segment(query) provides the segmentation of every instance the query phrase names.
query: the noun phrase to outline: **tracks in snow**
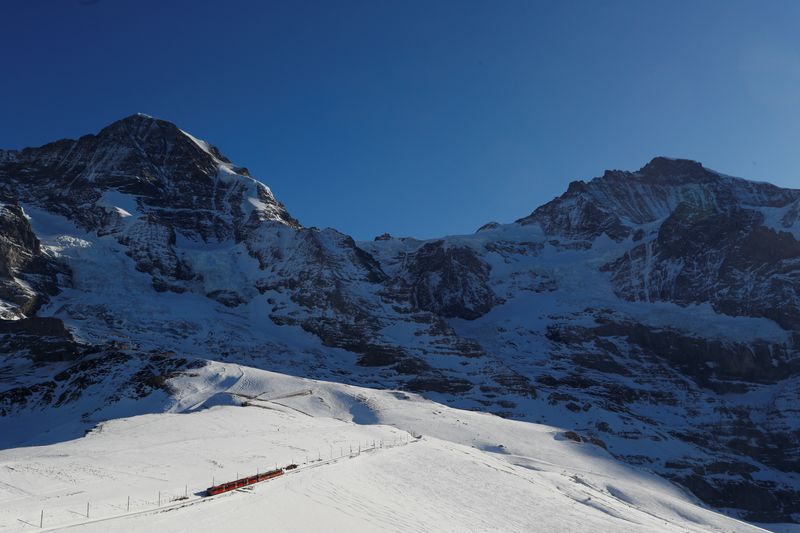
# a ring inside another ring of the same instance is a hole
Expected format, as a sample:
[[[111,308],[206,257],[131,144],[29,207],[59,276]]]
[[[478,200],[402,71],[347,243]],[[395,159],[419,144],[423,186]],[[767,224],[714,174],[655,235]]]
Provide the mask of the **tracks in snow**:
[[[213,496],[201,496],[197,492],[193,497],[154,508],[129,512],[93,519],[82,520],[78,522],[43,528],[38,531],[61,531],[80,527],[85,525],[109,522],[115,520],[135,517],[177,510],[214,501],[223,498],[245,494],[258,495],[253,489],[262,486],[266,483],[279,479],[283,476],[264,481],[245,487]],[[284,471],[284,476],[289,476],[300,475],[304,472],[339,462],[345,460],[358,458],[361,454],[369,454],[404,446],[417,442],[419,439],[409,436],[409,440],[396,444],[389,444],[367,448],[339,457],[323,460],[312,461],[289,471]],[[27,525],[36,526],[24,520]]]

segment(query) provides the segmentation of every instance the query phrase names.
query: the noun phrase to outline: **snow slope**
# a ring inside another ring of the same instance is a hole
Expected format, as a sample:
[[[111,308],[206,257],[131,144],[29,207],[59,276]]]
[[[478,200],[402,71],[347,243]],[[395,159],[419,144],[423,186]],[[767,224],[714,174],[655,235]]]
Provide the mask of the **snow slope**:
[[[682,490],[653,474],[622,464],[594,445],[569,441],[555,428],[454,409],[399,391],[381,391],[292,377],[240,366],[215,363],[194,375],[175,378],[193,383],[177,384],[185,393],[168,412],[119,419],[103,423],[85,437],[55,445],[8,449],[0,452],[0,531],[27,531],[38,525],[42,509],[46,528],[88,531],[263,531],[265,527],[279,531],[755,531],[759,529],[701,507]],[[300,469],[252,488],[208,499],[197,496],[209,484],[296,462]],[[422,433],[422,439],[412,438],[410,431]]]

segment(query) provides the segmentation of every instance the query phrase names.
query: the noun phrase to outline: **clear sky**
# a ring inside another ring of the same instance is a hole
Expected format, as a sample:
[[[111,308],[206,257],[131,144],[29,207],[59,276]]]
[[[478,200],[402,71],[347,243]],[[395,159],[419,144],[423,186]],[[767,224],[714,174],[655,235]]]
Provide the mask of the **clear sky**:
[[[210,142],[262,180],[304,225],[331,226],[364,240],[383,232],[427,237],[470,232],[489,220],[513,221],[565,190],[569,181],[600,175],[605,168],[637,169],[655,155],[693,158],[718,171],[800,188],[800,1],[621,1],[322,0],[318,1],[4,0],[0,20],[0,148],[19,148],[96,131],[114,120],[138,111],[163,118]]]

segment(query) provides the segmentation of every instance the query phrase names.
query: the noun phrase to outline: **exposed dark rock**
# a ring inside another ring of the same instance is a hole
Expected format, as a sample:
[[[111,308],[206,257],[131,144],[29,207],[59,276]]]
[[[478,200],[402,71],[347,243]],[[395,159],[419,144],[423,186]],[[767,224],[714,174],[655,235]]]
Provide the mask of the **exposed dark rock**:
[[[736,316],[768,317],[788,329],[800,329],[800,244],[792,234],[773,230],[762,225],[764,217],[755,211],[735,207],[722,211],[712,208],[682,203],[663,223],[655,240],[637,246],[615,261],[605,266],[604,270],[612,272],[616,293],[627,299],[637,301],[669,301],[684,305],[709,302],[720,312]]]
[[[745,510],[747,519],[760,522],[792,522],[792,514],[800,511],[800,496],[782,491],[752,482],[717,480],[712,484],[705,477],[696,474],[686,477],[676,477],[675,479],[688,488],[699,498],[708,504],[720,507],[732,507]]]
[[[747,380],[757,382],[774,382],[795,374],[800,364],[792,355],[795,349],[794,345],[772,344],[765,341],[756,341],[751,344],[692,336],[666,328],[652,328],[640,323],[621,321],[602,317],[598,319],[598,325],[594,327],[552,325],[548,327],[547,337],[552,341],[571,345],[588,343],[601,348],[609,344],[603,344],[603,339],[614,338],[624,339],[626,344],[638,346],[646,354],[660,358],[680,368],[682,372],[695,378],[702,384],[707,384],[710,378]],[[603,351],[614,350],[598,350],[601,355],[576,354],[572,358],[584,368],[592,368],[606,372],[628,374],[625,369],[616,365],[611,357],[602,355]]]
[[[566,194],[540,207],[527,217],[517,220],[516,223],[526,225],[537,223],[549,234],[562,235],[571,239],[593,239],[604,234],[615,240],[621,240],[629,235],[630,229],[623,224],[619,217],[614,214],[588,195],[585,184],[581,182],[572,182]]]
[[[497,222],[492,222],[486,223],[476,230],[476,233],[489,230],[494,229],[500,226],[501,225]]]
[[[6,354],[16,353],[38,362],[68,361],[74,359],[84,350],[73,338],[59,319],[46,317],[32,317],[9,321],[0,321],[0,352]]]
[[[585,436],[581,435],[574,431],[567,431],[562,433],[563,437],[575,442],[580,443],[584,442],[589,443],[607,450],[606,444],[600,439],[596,437],[592,436]]]
[[[466,380],[452,377],[438,377],[432,376],[430,377],[417,377],[407,382],[405,388],[410,391],[417,392],[457,393],[463,393],[473,389],[473,384]]]
[[[412,288],[413,303],[420,309],[430,311],[448,317],[457,317],[467,319],[476,319],[492,309],[497,300],[492,290],[488,285],[490,267],[472,249],[464,247],[448,246],[441,240],[423,245],[410,259],[407,270]]]
[[[12,304],[14,308],[4,311],[0,310],[0,319],[15,318],[34,314],[40,306],[48,301],[49,297],[59,292],[58,275],[68,275],[68,268],[56,261],[42,250],[39,240],[34,233],[22,210],[11,197],[0,194],[0,299]]]

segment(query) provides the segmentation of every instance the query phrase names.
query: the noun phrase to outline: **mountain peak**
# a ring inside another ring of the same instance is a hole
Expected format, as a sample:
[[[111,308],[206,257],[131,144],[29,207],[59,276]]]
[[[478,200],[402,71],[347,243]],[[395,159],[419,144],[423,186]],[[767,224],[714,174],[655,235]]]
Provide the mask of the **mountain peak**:
[[[76,140],[66,139],[35,148],[27,148],[16,154],[0,153],[0,162],[7,160],[15,164],[25,164],[30,170],[23,178],[29,202],[51,205],[56,201],[49,197],[58,194],[58,202],[66,202],[63,197],[69,197],[73,205],[64,205],[64,210],[85,227],[98,228],[107,210],[101,205],[95,210],[85,208],[88,202],[100,201],[107,194],[131,195],[138,207],[148,211],[148,216],[167,220],[165,226],[199,234],[206,238],[225,238],[245,224],[257,225],[262,221],[277,221],[293,227],[300,227],[266,186],[252,177],[246,168],[234,165],[216,147],[189,134],[171,122],[140,113],[136,113],[115,121],[95,134],[85,135]],[[168,213],[182,209],[181,219]],[[164,210],[157,216],[152,214],[153,209]],[[212,223],[210,217],[219,219]]]
[[[143,113],[135,113],[111,123],[100,131],[96,137],[101,141],[119,145],[129,146],[159,158],[164,158],[177,151],[203,159],[209,156],[224,163],[232,163],[216,147],[189,134],[170,121],[153,117]],[[246,169],[241,169],[246,174]]]
[[[104,128],[98,133],[98,137],[101,137],[118,132],[122,132],[136,136],[145,136],[157,132],[163,135],[175,135],[181,131],[174,123],[160,119],[141,113],[135,113],[113,122]]]
[[[800,198],[800,191],[785,189],[769,184],[728,177],[706,168],[699,162],[686,159],[676,159],[658,156],[637,171],[607,170],[602,176],[588,181],[573,181],[563,195],[538,208],[530,215],[516,221],[521,224],[538,223],[549,233],[590,240],[604,233],[615,239],[627,237],[629,229],[625,224],[645,224],[669,216],[679,204],[687,202],[702,206],[730,206],[742,204],[767,207],[782,207]]]
[[[661,156],[655,157],[638,171],[639,174],[650,178],[674,178],[678,177],[687,178],[707,178],[716,174],[707,169],[699,162],[687,159],[674,159]]]

